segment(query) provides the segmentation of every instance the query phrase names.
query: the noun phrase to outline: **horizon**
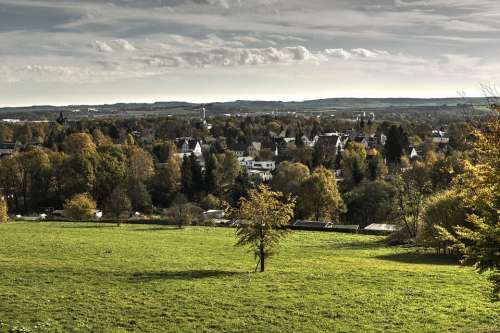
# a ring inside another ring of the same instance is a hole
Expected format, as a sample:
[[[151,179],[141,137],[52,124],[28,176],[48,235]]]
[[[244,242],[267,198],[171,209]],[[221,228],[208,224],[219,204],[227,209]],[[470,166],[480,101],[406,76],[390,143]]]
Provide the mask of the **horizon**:
[[[4,105],[0,104],[0,108],[6,109],[11,108],[51,107],[60,107],[83,106],[91,106],[123,104],[145,104],[168,103],[184,103],[200,105],[208,104],[221,103],[250,102],[263,102],[302,103],[312,101],[335,99],[355,99],[359,100],[370,99],[379,99],[383,100],[400,99],[429,100],[452,99],[461,99],[464,97],[458,96],[430,97],[388,96],[390,97],[353,97],[323,97],[307,99],[240,99],[242,98],[234,99],[206,100],[193,100],[195,99],[187,100],[173,99],[165,100],[123,101],[121,100],[109,102],[85,103],[63,103],[59,104],[55,103],[51,104],[15,105]],[[484,96],[466,96],[465,99],[475,99],[484,98]]]

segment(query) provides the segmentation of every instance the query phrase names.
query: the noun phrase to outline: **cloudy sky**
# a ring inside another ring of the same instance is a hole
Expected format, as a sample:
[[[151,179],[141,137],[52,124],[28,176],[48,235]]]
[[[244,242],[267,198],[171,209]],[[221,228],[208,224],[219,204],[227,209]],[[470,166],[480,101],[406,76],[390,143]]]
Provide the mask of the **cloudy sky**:
[[[106,0],[0,0],[0,105],[64,104],[145,101],[185,100],[202,102],[241,99],[262,99],[299,100],[329,97],[433,97],[456,96],[458,90],[467,91],[469,96],[480,95],[479,83],[500,82],[500,1],[496,0]]]

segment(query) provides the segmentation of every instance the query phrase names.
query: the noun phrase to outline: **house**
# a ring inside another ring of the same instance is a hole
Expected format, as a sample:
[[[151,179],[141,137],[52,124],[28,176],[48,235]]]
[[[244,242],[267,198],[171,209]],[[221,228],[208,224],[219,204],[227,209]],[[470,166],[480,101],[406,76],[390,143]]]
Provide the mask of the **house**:
[[[20,146],[17,142],[3,141],[5,142],[0,142],[0,157],[4,156],[5,155],[10,155],[12,154],[20,148]]]
[[[301,139],[305,146],[313,147],[316,143],[319,137],[320,136],[315,136],[315,137],[311,139],[305,135],[304,134],[301,138]]]
[[[262,146],[261,142],[252,142],[247,148],[247,152],[248,156],[257,157],[259,154],[262,148]]]
[[[336,135],[321,135],[318,139],[315,146],[320,148],[321,149],[326,152],[333,152],[335,156],[336,155],[341,152],[344,146],[343,145],[340,136]]]
[[[268,182],[268,181],[272,180],[272,175],[270,171],[269,170],[265,170],[249,169],[247,171],[250,178],[257,178],[264,182]]]
[[[362,145],[363,145],[365,149],[368,148],[368,143],[367,139],[363,136],[356,136],[353,141]]]
[[[235,154],[238,158],[240,157],[244,157],[247,153],[247,151],[248,145],[241,143],[236,143],[238,144],[233,144],[229,145],[228,150]]]
[[[410,159],[415,159],[419,157],[419,156],[418,152],[416,148],[412,146],[411,146],[408,148],[408,152]]]
[[[248,162],[248,168],[251,169],[263,170],[274,171],[276,167],[276,165],[275,161],[255,161],[253,160]]]
[[[385,146],[387,140],[387,136],[385,134],[381,133],[379,137],[379,144],[383,146]]]
[[[202,146],[200,141],[190,138],[184,138],[182,139],[177,139],[176,142],[178,156],[182,158],[187,155],[189,155],[193,154],[198,157],[202,155]]]
[[[237,157],[241,167],[247,168],[245,169],[251,168],[251,166],[254,160],[254,158],[249,156],[239,156]]]
[[[445,144],[449,143],[449,137],[448,139],[447,134],[445,131],[437,130],[433,130],[432,133],[432,142],[434,143],[441,144]]]

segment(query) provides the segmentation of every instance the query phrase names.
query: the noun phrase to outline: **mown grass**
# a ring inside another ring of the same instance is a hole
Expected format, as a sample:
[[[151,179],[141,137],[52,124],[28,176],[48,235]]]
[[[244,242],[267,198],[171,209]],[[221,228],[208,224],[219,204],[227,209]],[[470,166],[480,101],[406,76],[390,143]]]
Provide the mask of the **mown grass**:
[[[137,225],[112,226],[86,223],[14,223],[0,226],[0,332],[18,331],[47,332],[220,332],[496,332],[500,325],[498,315],[500,307],[488,301],[488,283],[470,268],[457,265],[451,260],[423,254],[415,254],[414,250],[401,247],[386,248],[379,237],[333,233],[295,232],[283,244],[278,256],[270,260],[265,273],[252,273],[255,263],[252,256],[244,249],[235,247],[234,229],[193,227],[181,230],[168,227]]]

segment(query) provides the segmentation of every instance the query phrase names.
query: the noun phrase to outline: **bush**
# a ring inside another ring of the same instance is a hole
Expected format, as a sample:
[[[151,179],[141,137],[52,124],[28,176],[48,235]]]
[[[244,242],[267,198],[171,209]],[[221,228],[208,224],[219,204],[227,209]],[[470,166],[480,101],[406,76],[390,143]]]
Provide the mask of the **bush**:
[[[417,237],[418,242],[423,245],[446,251],[447,248],[453,247],[453,241],[444,236],[441,230],[445,230],[452,235],[456,235],[455,227],[465,225],[466,212],[459,196],[453,191],[449,190],[436,194],[427,200],[422,217],[422,224]]]
[[[216,196],[212,194],[206,194],[208,195],[204,196],[200,202],[200,206],[204,209],[206,210],[215,209],[220,209],[224,206],[223,205],[222,201]]]
[[[88,193],[82,193],[74,196],[70,199],[65,202],[64,207],[64,215],[67,217],[79,220],[85,220],[93,218],[96,210],[96,203]]]
[[[8,220],[8,211],[6,203],[3,197],[0,197],[0,223],[6,223]]]
[[[167,210],[166,215],[167,219],[176,224],[181,228],[188,225],[194,225],[199,224],[202,220],[202,214],[203,210],[198,206],[188,202],[186,203],[179,203],[181,202],[175,204]]]

